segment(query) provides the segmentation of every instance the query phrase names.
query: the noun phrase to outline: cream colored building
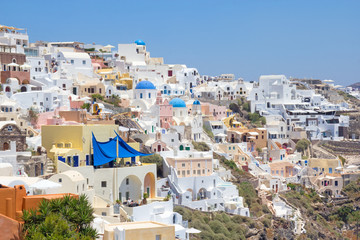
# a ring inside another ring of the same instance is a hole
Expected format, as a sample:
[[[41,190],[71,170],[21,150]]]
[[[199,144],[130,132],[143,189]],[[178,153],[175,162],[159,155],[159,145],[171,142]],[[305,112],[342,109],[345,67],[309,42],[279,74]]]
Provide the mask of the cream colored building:
[[[105,125],[44,125],[41,130],[42,142],[42,146],[46,149],[48,156],[56,162],[59,160],[67,163],[72,166],[83,166],[91,164],[91,154],[93,154],[92,145],[92,132],[98,141],[104,142],[116,136],[114,131],[118,132],[118,126],[116,125],[107,124]],[[128,144],[135,149],[139,151],[140,147],[139,142],[129,142]],[[124,163],[132,160],[125,158]],[[139,157],[136,157],[136,162],[139,162]],[[76,159],[78,159],[78,164],[76,164]]]
[[[170,225],[149,221],[145,222],[126,222],[115,224],[109,224],[105,226],[103,240],[175,240],[175,225]]]
[[[179,152],[179,155],[176,156],[166,157],[166,151],[162,156],[166,158],[167,164],[172,167],[177,171],[177,176],[180,178],[184,177],[203,176],[210,176],[213,172],[212,156],[212,152],[206,152],[202,153],[196,152]]]
[[[312,158],[308,160],[308,166],[313,169],[319,173],[321,172],[326,173],[330,173],[330,174],[334,173],[336,168],[338,167],[342,167],[342,164],[340,160],[338,159],[324,159]]]

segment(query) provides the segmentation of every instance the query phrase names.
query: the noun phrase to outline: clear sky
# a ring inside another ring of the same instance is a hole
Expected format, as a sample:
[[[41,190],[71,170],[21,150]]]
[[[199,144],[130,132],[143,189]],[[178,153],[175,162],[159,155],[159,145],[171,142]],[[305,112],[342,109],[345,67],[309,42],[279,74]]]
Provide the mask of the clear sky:
[[[178,63],[197,68],[204,75],[218,75],[222,73],[232,73],[249,81],[258,79],[261,74],[284,74],[289,77],[307,77],[335,80],[337,84],[347,85],[360,81],[360,0],[265,0],[261,1],[223,0],[185,0],[181,1],[167,0],[125,0],[88,1],[76,0],[41,1],[3,1],[0,5],[0,24],[27,28],[31,43],[37,40],[52,41],[78,41],[86,43],[108,44],[129,43],[137,39],[145,40],[152,57],[164,57],[165,63]]]

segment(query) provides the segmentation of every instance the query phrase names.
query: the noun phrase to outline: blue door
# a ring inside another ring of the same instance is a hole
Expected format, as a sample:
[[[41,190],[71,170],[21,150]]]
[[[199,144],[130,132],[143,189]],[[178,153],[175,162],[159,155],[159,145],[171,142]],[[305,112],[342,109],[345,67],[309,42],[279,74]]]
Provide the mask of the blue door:
[[[73,156],[73,163],[74,165],[72,166],[77,167],[79,166],[79,156]]]

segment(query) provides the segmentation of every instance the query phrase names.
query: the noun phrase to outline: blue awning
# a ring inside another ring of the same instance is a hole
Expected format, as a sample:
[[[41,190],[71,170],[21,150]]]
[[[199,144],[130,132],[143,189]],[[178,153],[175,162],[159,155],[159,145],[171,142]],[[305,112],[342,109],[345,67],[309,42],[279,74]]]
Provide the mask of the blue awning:
[[[93,153],[94,159],[94,166],[99,166],[110,162],[116,159],[117,158],[126,158],[139,156],[143,156],[152,155],[150,154],[145,154],[140,152],[136,150],[130,146],[115,132],[116,133],[116,137],[106,142],[98,142],[95,137],[93,133],[92,134]],[[118,148],[117,146],[118,143]]]

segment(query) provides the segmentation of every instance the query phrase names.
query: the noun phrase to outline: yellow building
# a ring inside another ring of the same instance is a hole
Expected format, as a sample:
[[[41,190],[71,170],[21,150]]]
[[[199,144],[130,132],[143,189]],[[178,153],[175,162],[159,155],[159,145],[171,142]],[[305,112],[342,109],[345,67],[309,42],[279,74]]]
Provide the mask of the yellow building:
[[[112,68],[104,68],[96,71],[96,73],[102,77],[105,81],[111,81],[116,85],[124,85],[126,86],[128,90],[133,88],[132,87],[133,83],[133,79],[130,77],[129,73],[125,73],[121,74],[120,72],[115,70]]]
[[[124,222],[115,224],[111,224],[105,225],[103,240],[115,240],[113,239],[120,240],[147,240],[151,239],[156,240],[175,240],[175,225],[169,225],[161,223],[149,221],[145,221],[143,222]]]
[[[61,160],[72,166],[84,166],[90,164],[91,154],[93,154],[92,145],[92,132],[98,141],[104,142],[116,136],[114,131],[118,132],[118,125],[108,125],[43,125],[41,130],[42,142],[42,146],[46,149],[48,156],[56,162],[56,160]],[[139,151],[140,147],[139,142],[130,142],[129,145]],[[125,162],[130,162],[131,158],[124,158]],[[139,162],[139,157],[136,157],[136,162]]]
[[[130,76],[129,73],[126,73],[122,74],[119,80],[115,82],[120,84],[122,85],[126,85],[128,90],[133,88],[133,80]]]
[[[235,128],[244,128],[244,125],[240,122],[236,121],[235,115],[232,115],[228,117],[223,119],[222,121],[223,121],[225,125],[228,129]]]
[[[342,164],[340,160],[338,159],[324,159],[312,158],[308,160],[308,166],[313,169],[314,169],[319,172],[328,173],[335,173],[335,169],[338,167],[342,167]]]
[[[112,68],[101,68],[103,69],[99,69],[95,72],[99,75],[105,80],[113,80],[113,81],[117,80],[121,77],[121,73],[117,71]]]

